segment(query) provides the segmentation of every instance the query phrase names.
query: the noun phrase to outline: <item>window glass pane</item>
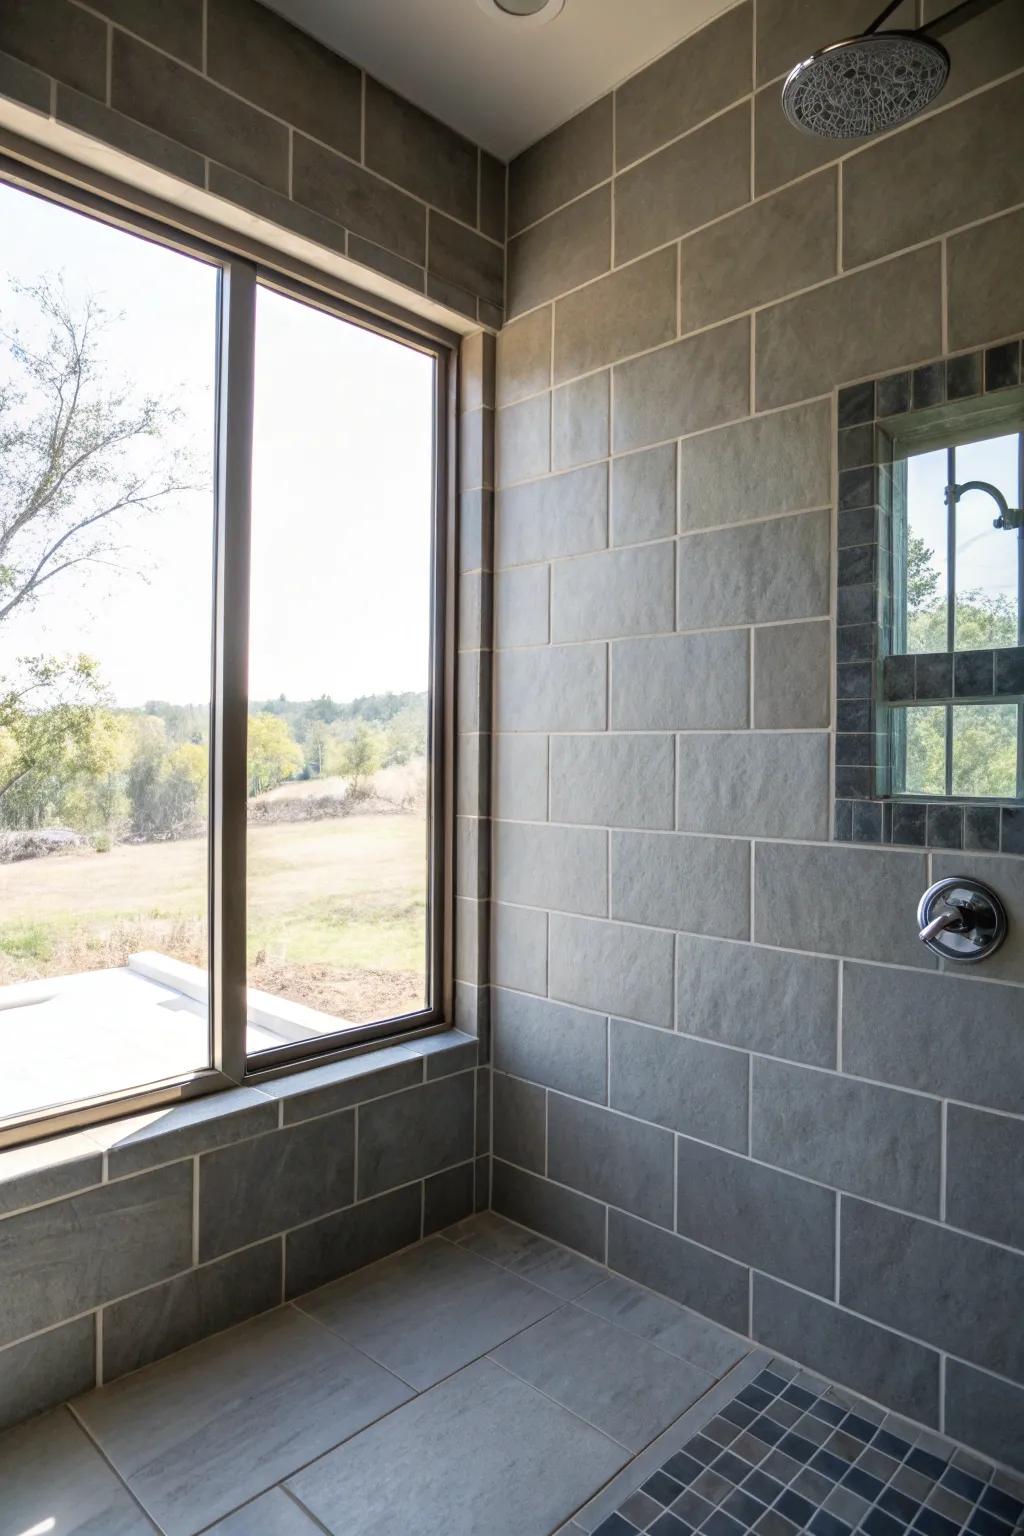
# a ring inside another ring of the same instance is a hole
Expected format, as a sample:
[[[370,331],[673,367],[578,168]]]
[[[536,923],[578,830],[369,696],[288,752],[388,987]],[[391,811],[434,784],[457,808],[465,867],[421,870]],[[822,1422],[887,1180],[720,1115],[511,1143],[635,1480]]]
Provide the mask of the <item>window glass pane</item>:
[[[947,513],[943,498],[947,479],[947,454],[945,448],[909,457],[907,461],[906,490],[907,545],[906,556],[907,580],[907,652],[943,651],[947,649],[948,565],[947,554]]]
[[[901,788],[903,793],[935,796],[945,794],[946,710],[944,706],[908,708],[900,712],[905,724],[906,759],[905,781]]]
[[[10,187],[0,187],[0,704],[0,1117],[139,1086],[210,1065],[207,992],[207,768],[211,658],[213,405],[218,269]]]
[[[249,1049],[254,1051],[428,1006],[428,697],[431,647],[434,362],[430,356],[261,287],[257,301],[250,676],[248,858]]]
[[[956,648],[960,650],[1018,644],[1018,533],[992,527],[999,509],[991,496],[979,490],[963,494],[957,506],[956,573]],[[1019,441],[1017,434],[1010,434],[955,449],[956,483],[979,480],[992,484],[1003,493],[1010,508],[1019,505],[1018,471]]]
[[[1013,798],[1017,793],[1018,704],[953,706],[953,793],[959,796]]]

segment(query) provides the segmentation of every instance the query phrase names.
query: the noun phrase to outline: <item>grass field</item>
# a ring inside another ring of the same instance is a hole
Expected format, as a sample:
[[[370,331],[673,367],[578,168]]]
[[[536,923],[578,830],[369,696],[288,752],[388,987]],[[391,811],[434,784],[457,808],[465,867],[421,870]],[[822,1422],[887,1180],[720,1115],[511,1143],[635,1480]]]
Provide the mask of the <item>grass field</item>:
[[[355,815],[322,821],[250,826],[248,869],[249,979],[253,986],[359,1021],[423,1006],[426,917],[426,826],[423,814]],[[106,853],[82,851],[0,866],[0,984],[125,964],[128,953],[151,948],[198,965],[206,962],[205,896],[206,840],[192,839],[172,843],[116,846]]]

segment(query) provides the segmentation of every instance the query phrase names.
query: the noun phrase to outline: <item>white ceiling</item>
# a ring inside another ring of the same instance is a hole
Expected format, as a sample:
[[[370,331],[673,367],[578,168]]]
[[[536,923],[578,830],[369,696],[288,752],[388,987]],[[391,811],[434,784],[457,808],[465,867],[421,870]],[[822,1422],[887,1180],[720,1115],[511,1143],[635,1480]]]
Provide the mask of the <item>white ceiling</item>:
[[[477,0],[263,0],[276,11],[429,112],[501,158],[510,158],[733,4],[737,0],[566,0],[563,12],[543,26],[528,25],[498,13],[486,14]]]

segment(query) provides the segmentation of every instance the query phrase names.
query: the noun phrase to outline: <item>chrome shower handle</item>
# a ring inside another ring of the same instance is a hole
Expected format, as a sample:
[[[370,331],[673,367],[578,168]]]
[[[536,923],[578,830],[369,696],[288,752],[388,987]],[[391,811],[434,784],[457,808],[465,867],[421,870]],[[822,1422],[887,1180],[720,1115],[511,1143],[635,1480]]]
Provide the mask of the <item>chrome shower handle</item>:
[[[924,894],[918,908],[918,936],[932,951],[947,961],[976,963],[994,952],[1002,943],[1007,931],[1006,911],[998,895],[982,882],[971,876],[954,876],[937,881]]]
[[[918,936],[921,941],[926,943],[944,930],[953,928],[961,932],[964,926],[963,915],[955,911],[949,910],[935,917],[921,929]]]

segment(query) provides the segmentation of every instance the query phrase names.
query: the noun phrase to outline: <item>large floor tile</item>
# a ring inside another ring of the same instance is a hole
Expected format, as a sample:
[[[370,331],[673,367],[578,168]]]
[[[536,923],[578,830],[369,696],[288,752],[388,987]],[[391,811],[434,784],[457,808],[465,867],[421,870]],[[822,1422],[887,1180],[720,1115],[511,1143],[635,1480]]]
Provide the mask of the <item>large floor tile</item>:
[[[288,1487],[335,1536],[482,1536],[537,1536],[555,1530],[627,1460],[625,1450],[487,1359],[473,1364],[288,1480]]]
[[[500,1265],[518,1276],[564,1300],[571,1300],[598,1284],[607,1273],[602,1267],[567,1249],[490,1212],[483,1212],[449,1229],[444,1235],[478,1256]]]
[[[285,1307],[183,1351],[76,1402],[76,1411],[121,1476],[168,1536],[189,1536],[409,1399],[405,1384],[306,1316]]]
[[[255,1499],[209,1529],[205,1536],[316,1536],[323,1531],[282,1488],[277,1487]]]
[[[571,1304],[499,1347],[490,1357],[631,1450],[638,1451],[681,1415],[713,1384],[711,1375]]]
[[[557,1303],[551,1295],[438,1237],[301,1298],[296,1304],[420,1391],[426,1389],[552,1311]]]
[[[33,1531],[58,1533],[62,1536],[154,1536],[155,1529],[66,1408],[62,1408],[7,1432],[0,1440],[0,1536],[18,1536]]]
[[[749,1342],[699,1314],[618,1276],[611,1276],[579,1299],[579,1305],[622,1328],[697,1366],[714,1377],[720,1377],[750,1350]]]

